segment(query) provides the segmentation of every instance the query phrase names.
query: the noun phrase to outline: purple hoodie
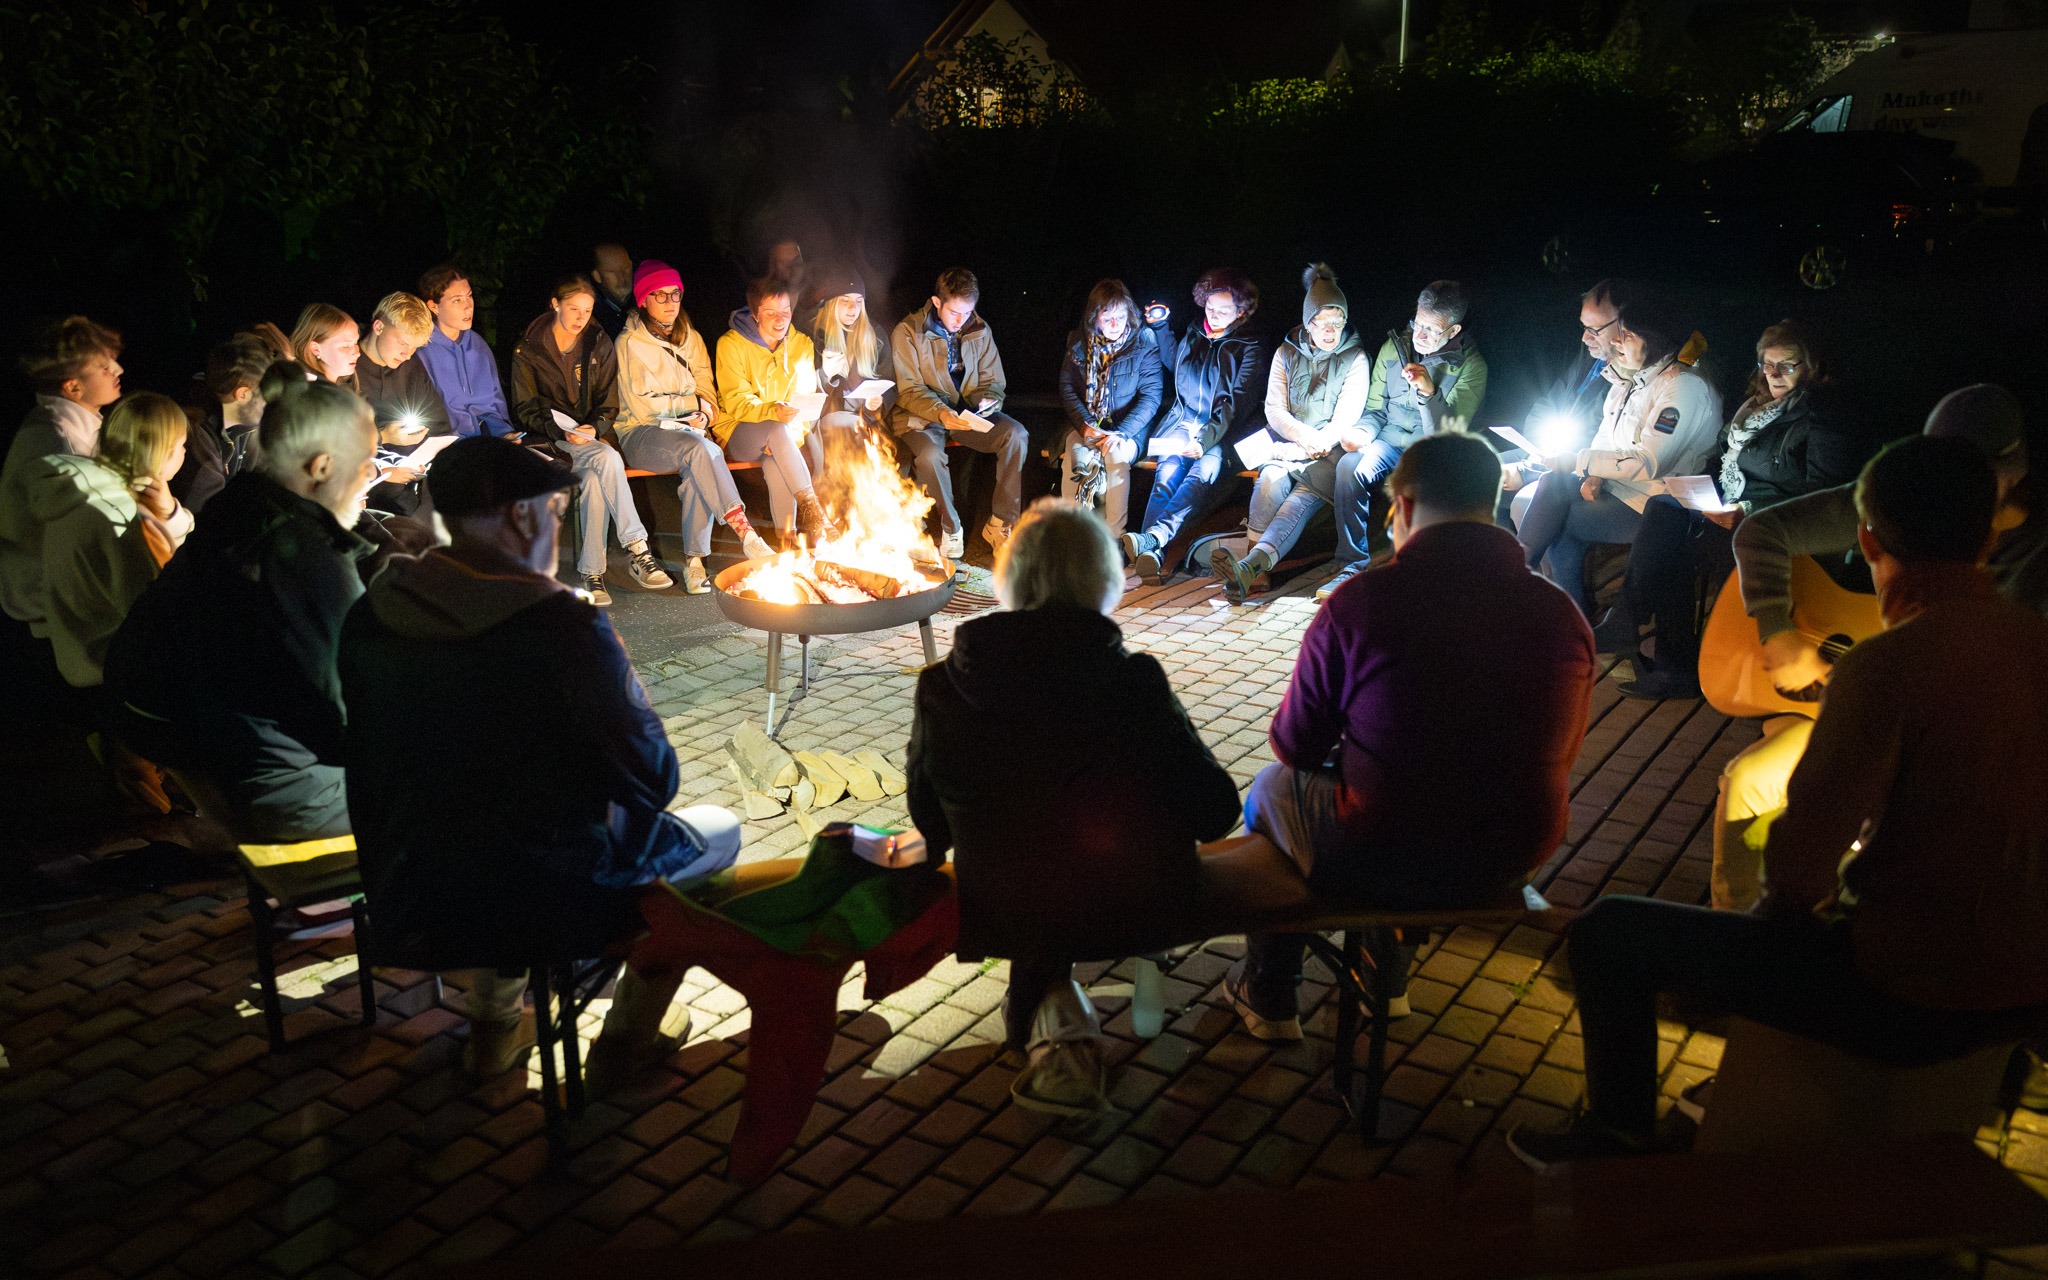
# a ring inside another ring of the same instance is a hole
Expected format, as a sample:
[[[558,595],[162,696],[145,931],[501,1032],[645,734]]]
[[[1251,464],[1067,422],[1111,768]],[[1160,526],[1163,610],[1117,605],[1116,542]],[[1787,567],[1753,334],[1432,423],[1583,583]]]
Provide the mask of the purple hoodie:
[[[449,340],[436,324],[427,342],[416,354],[448,408],[451,427],[457,436],[472,436],[482,432],[504,436],[517,430],[511,422],[497,364],[491,351],[473,329],[464,331],[458,340]]]

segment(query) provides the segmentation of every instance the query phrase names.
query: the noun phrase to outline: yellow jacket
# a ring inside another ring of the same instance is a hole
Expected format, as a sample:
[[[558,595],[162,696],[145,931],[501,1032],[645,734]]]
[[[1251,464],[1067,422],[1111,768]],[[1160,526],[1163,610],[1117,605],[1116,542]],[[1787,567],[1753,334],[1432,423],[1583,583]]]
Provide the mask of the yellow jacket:
[[[773,420],[772,405],[793,400],[796,395],[819,392],[812,339],[793,326],[780,346],[772,352],[761,344],[750,310],[743,309],[732,314],[731,327],[717,342],[715,379],[720,407],[712,429],[720,445],[726,443],[739,423]],[[789,424],[800,439],[815,421],[815,415],[801,415]]]

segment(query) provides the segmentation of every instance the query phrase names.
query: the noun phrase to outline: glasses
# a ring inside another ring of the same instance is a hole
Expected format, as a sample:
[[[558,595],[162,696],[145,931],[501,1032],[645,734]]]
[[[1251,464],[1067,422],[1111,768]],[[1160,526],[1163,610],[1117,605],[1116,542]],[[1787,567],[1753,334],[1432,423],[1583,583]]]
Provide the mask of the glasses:
[[[1759,361],[1757,368],[1767,376],[1788,376],[1800,369],[1803,362],[1799,361]]]
[[[1417,322],[1412,325],[1412,330],[1416,335],[1432,339],[1447,337],[1451,330],[1459,327],[1454,324],[1447,327],[1439,327],[1425,323]]]
[[[1582,332],[1587,337],[1597,337],[1606,330],[1619,323],[1619,316],[1597,327],[1582,326]]]
[[[647,296],[647,300],[651,302],[668,303],[680,302],[682,298],[682,290],[675,288],[665,288],[650,292]]]

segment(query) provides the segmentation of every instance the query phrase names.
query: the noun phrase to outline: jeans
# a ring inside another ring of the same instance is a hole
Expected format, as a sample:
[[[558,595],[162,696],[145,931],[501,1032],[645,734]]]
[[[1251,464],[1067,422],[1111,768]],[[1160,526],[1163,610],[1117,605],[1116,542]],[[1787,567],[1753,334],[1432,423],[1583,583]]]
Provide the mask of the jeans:
[[[762,461],[770,499],[770,512],[776,528],[786,536],[795,528],[796,497],[814,492],[814,471],[824,466],[822,435],[818,430],[807,431],[802,446],[797,445],[793,425],[775,421],[737,423],[724,444],[726,457],[732,461]]]
[[[1106,472],[1106,483],[1101,493],[1100,511],[1114,538],[1120,538],[1127,528],[1132,464],[1137,456],[1137,442],[1129,437],[1112,433],[1103,450],[1092,450],[1081,444],[1077,432],[1068,432],[1063,441],[1061,496],[1070,499],[1078,498],[1081,488],[1076,478],[1076,458],[1083,454],[1095,454],[1100,460],[1099,464]]]
[[[1208,513],[1222,473],[1223,449],[1217,445],[1193,459],[1177,455],[1159,456],[1150,496],[1143,515],[1142,529],[1161,549],[1171,542],[1187,519]]]
[[[1518,533],[1530,570],[1542,570],[1546,556],[1549,562],[1547,574],[1551,581],[1570,595],[1590,620],[1595,609],[1585,583],[1584,562],[1587,551],[1596,543],[1631,543],[1644,517],[1608,491],[1589,503],[1580,495],[1581,477],[1571,473],[1554,471],[1543,474]]]
[[[712,525],[742,503],[719,445],[696,432],[672,430],[648,423],[621,431],[621,450],[629,467],[664,475],[673,473],[679,477],[677,492],[681,506],[681,530],[686,557],[701,557],[710,554]]]
[[[1326,466],[1327,457],[1307,463],[1271,463],[1259,470],[1250,504],[1247,527],[1254,549],[1264,549],[1270,563],[1278,564],[1293,546],[1307,522],[1327,500],[1327,495],[1316,492],[1308,481],[1309,472],[1318,469],[1328,472],[1328,479],[1334,481],[1335,463]]]
[[[934,500],[940,516],[942,532],[948,536],[962,532],[946,450],[950,444],[997,456],[998,470],[991,506],[991,516],[1006,526],[1014,526],[1021,513],[1021,473],[1029,445],[1028,433],[1021,423],[1004,413],[986,415],[994,425],[988,432],[947,431],[935,423],[900,434],[898,440],[910,458],[919,483]]]
[[[1818,1040],[1859,1057],[1900,1066],[1924,1066],[1961,1057],[2002,1039],[2023,1039],[2042,1015],[2040,1009],[1999,1012],[1933,1010],[1909,1004],[1872,985],[1855,967],[1848,923],[1825,924],[1809,916],[1765,918],[1650,899],[1606,896],[1569,928],[1567,950],[1584,1030],[1589,1110],[1597,1121],[1626,1134],[1647,1138],[1653,1128],[1657,1095],[1657,995],[1673,993],[1718,1013],[1745,1017],[1789,1033]]]
[[[577,513],[579,540],[577,571],[586,576],[601,576],[606,569],[605,530],[609,523],[622,547],[631,548],[646,541],[647,533],[633,502],[625,473],[627,465],[618,450],[598,439],[584,445],[561,439],[554,442],[554,450],[569,457],[571,470],[578,482]]]
[[[1405,448],[1375,439],[1364,448],[1337,456],[1333,490],[1333,504],[1337,515],[1339,540],[1337,558],[1348,566],[1361,567],[1369,558],[1370,531],[1372,527],[1371,495],[1373,486],[1392,472]]]
[[[1656,627],[1654,668],[1696,682],[1699,657],[1698,611],[1703,574],[1708,580],[1706,588],[1711,595],[1732,568],[1732,533],[1663,494],[1649,499],[1632,545],[1621,598],[1628,617],[1637,624],[1654,620]]]

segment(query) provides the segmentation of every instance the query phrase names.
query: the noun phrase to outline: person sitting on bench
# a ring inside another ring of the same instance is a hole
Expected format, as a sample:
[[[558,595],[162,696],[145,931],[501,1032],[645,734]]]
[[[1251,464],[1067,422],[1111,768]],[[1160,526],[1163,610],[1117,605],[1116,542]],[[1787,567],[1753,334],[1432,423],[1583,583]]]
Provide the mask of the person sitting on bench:
[[[1492,523],[1502,469],[1491,446],[1467,433],[1424,436],[1407,448],[1391,477],[1393,560],[1350,579],[1318,612],[1305,633],[1290,686],[1271,728],[1275,762],[1256,777],[1245,802],[1246,823],[1289,855],[1320,899],[1385,909],[1451,909],[1483,905],[1519,883],[1555,851],[1567,825],[1569,773],[1585,732],[1595,671],[1591,633],[1567,595],[1527,570],[1514,537]],[[1251,1034],[1276,1041],[1301,1038],[1296,994],[1305,946],[1301,935],[1253,934],[1225,987]]]
[[[1918,436],[1895,443],[1866,465],[1857,484],[1858,541],[1872,571],[1887,629],[1842,656],[1765,850],[1769,892],[1753,915],[1620,895],[1604,898],[1569,930],[1567,949],[1584,1027],[1589,1111],[1564,1130],[1517,1129],[1508,1142],[1530,1166],[1653,1149],[1657,1083],[1656,997],[1662,992],[1896,1066],[1930,1065],[2029,1034],[2048,1013],[2048,956],[2039,945],[2048,917],[2048,620],[1999,595],[1980,565],[1992,538],[1997,484],[1981,450],[1965,440]]]
[[[344,742],[348,797],[377,950],[392,962],[432,970],[475,969],[466,1067],[485,1078],[509,1069],[533,1039],[519,1009],[530,965],[598,957],[640,932],[643,886],[693,879],[733,864],[741,839],[737,817],[713,805],[666,811],[679,786],[677,759],[605,613],[554,579],[560,527],[575,474],[506,439],[475,435],[449,446],[427,480],[431,498],[453,541],[419,556],[393,558],[350,612],[341,632],[337,669],[349,716]],[[661,1024],[682,975],[648,979],[628,969],[591,1054],[587,1079],[595,1093],[662,1055]],[[547,764],[539,771],[508,765],[502,747],[511,741],[546,744]]]
[[[1012,1087],[1020,1106],[1062,1114],[1086,1114],[1105,1104],[1095,1012],[1071,977],[1072,962],[1154,951],[1180,942],[1197,893],[1197,842],[1227,835],[1238,817],[1237,787],[1194,730],[1153,656],[1124,649],[1120,628],[1107,615],[1121,597],[1124,573],[1102,518],[1069,499],[1043,499],[1026,512],[996,560],[996,589],[1005,609],[961,625],[949,658],[920,675],[906,769],[908,811],[933,856],[956,850],[960,915],[958,952],[963,961],[998,955],[1012,960],[1005,1021],[1011,1048],[1029,1048],[1030,1063]]]

